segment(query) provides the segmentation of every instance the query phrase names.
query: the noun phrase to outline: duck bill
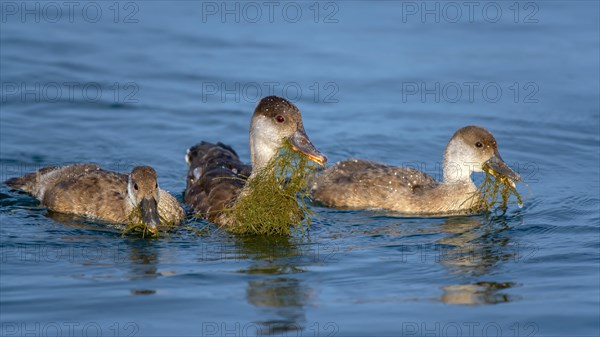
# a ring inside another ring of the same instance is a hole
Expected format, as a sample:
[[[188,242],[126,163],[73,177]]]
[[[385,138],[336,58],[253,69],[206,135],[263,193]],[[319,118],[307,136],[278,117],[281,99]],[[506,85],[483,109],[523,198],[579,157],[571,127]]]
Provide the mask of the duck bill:
[[[322,166],[324,166],[327,161],[327,157],[317,150],[314,145],[313,145],[304,131],[305,130],[297,130],[289,139],[291,145],[293,150],[306,156],[310,160]]]
[[[501,175],[509,178],[516,181],[520,181],[521,180],[520,176],[509,167],[503,160],[497,151],[486,163],[492,170]]]
[[[160,222],[157,206],[157,201],[153,198],[143,198],[140,205],[142,216],[142,221],[148,228],[151,232],[155,233],[159,230],[157,228]]]

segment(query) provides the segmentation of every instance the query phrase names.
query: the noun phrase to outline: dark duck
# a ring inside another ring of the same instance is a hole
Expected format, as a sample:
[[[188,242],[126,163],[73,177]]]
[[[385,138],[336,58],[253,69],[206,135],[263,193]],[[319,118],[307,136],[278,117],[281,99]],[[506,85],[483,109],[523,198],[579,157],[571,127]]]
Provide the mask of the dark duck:
[[[247,165],[242,162],[236,152],[229,146],[222,143],[215,144],[203,142],[188,149],[185,159],[188,164],[188,171],[184,202],[205,218],[220,225],[227,225],[229,221],[222,211],[237,200],[247,187],[246,181],[252,178],[274,158],[287,140],[294,151],[321,165],[326,163],[326,157],[317,150],[308,137],[304,129],[301,113],[297,107],[286,99],[274,96],[270,96],[262,99],[256,107],[250,123],[250,141],[251,165]]]

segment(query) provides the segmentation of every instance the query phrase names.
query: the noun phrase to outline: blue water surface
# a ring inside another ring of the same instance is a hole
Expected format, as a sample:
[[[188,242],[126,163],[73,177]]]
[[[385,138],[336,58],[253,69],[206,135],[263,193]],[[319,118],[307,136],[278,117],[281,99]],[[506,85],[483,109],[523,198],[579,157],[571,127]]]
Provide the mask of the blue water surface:
[[[524,177],[518,188],[524,198],[524,208],[511,204],[507,212],[462,217],[406,218],[378,211],[343,211],[316,206],[309,236],[286,238],[245,238],[228,235],[202,220],[188,219],[184,228],[156,241],[127,236],[94,222],[47,212],[34,198],[0,186],[0,336],[367,336],[598,336],[600,307],[600,204],[599,8],[598,1],[460,2],[353,1],[249,2],[141,1],[105,2],[2,1],[0,11],[1,112],[0,117],[0,181],[48,166],[90,161],[123,173],[138,164],[155,166],[161,186],[181,199],[185,184],[185,150],[199,141],[222,141],[234,147],[245,161],[249,160],[248,127],[253,109],[260,97],[273,94],[289,98],[302,109],[305,127],[313,143],[334,162],[352,157],[420,168],[440,179],[442,153],[450,136],[463,125],[480,125],[495,133],[503,158]]]

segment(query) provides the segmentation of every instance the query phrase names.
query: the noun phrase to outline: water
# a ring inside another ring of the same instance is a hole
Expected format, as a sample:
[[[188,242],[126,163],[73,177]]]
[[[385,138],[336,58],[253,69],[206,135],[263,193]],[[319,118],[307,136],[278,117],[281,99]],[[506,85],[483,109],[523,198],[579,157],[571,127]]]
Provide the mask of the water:
[[[2,103],[0,133],[2,180],[48,165],[92,161],[114,170],[127,171],[135,164],[150,164],[158,170],[160,185],[180,197],[185,185],[184,150],[201,140],[226,142],[248,161],[248,122],[258,97],[276,93],[292,99],[303,111],[306,129],[314,144],[334,162],[351,156],[418,167],[438,177],[443,147],[455,130],[469,123],[484,126],[496,135],[503,158],[524,176],[525,184],[518,186],[526,202],[522,210],[512,204],[507,213],[447,218],[398,218],[382,212],[333,210],[317,207],[309,237],[284,239],[241,239],[219,232],[204,236],[184,229],[156,241],[124,237],[91,221],[49,213],[33,199],[0,186],[1,278],[1,336],[103,335],[118,336],[180,335],[191,336],[344,336],[349,335],[536,336],[559,335],[597,336],[599,331],[599,51],[598,2],[542,1],[517,4],[510,2],[477,2],[472,13],[460,2],[296,2],[271,8],[262,3],[180,2],[76,2],[71,15],[65,2],[2,2],[1,47]],[[190,219],[186,226],[203,229],[208,223]]]

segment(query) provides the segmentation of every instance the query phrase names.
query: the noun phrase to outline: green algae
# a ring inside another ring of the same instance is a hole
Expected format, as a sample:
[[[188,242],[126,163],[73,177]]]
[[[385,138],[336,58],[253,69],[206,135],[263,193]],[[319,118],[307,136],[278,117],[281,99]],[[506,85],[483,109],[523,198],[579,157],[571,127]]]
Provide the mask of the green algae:
[[[170,230],[174,229],[178,226],[174,221],[169,221],[163,217],[159,213],[160,225],[154,230],[150,229],[142,220],[142,213],[140,207],[136,207],[129,216],[128,221],[125,229],[121,233],[121,235],[125,235],[129,234],[134,235],[139,235],[143,238],[157,238]]]
[[[306,204],[309,197],[306,187],[307,181],[310,175],[314,174],[318,164],[311,161],[305,156],[293,150],[291,145],[286,142],[275,157],[263,168],[248,180],[238,199],[229,207],[222,211],[227,220],[226,230],[235,234],[276,235],[290,235],[293,229],[296,234],[303,233],[310,228],[310,217],[313,213]]]
[[[477,201],[473,207],[473,211],[490,211],[496,207],[504,211],[507,209],[509,202],[516,202],[519,207],[522,207],[523,203],[520,195],[516,189],[515,181],[509,177],[499,173],[494,170],[487,164],[483,165],[483,170],[485,173],[485,177],[478,191],[479,200]]]

